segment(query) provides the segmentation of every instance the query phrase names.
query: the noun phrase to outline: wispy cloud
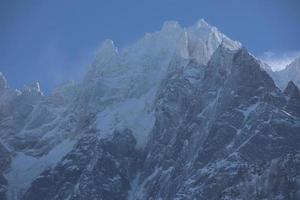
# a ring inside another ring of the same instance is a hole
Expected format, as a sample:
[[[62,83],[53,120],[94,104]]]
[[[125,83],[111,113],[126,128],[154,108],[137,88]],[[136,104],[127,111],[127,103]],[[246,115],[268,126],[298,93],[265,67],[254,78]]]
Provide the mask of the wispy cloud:
[[[283,69],[295,59],[298,57],[300,57],[300,51],[292,51],[288,52],[278,53],[271,51],[265,51],[262,56],[259,56],[260,59],[266,63],[271,67],[273,71],[277,71]]]
[[[90,49],[85,49],[80,52],[76,55],[71,56],[64,51],[60,48],[54,43],[49,45],[43,49],[40,55],[37,59],[36,68],[38,72],[37,77],[42,78],[42,80],[38,80],[42,83],[41,86],[47,90],[51,90],[58,85],[66,81],[71,80],[78,80],[82,78],[85,74],[89,65],[94,57],[94,50]]]

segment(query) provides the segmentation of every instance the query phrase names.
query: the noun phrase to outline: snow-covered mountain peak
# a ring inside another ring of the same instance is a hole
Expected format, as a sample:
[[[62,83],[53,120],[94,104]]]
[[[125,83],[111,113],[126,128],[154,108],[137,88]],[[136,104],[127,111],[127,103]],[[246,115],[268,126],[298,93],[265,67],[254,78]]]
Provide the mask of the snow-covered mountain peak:
[[[198,37],[203,38],[207,37],[212,34],[219,35],[217,36],[222,37],[223,33],[220,32],[216,27],[209,24],[203,19],[199,19],[195,24],[190,27],[188,27],[189,32],[193,32],[193,33],[198,35]]]
[[[174,57],[178,56],[184,59],[192,60],[201,65],[205,65],[208,61],[213,53],[218,47],[222,43],[231,49],[237,49],[241,48],[241,44],[228,38],[215,27],[210,25],[203,19],[202,19],[190,27],[182,28],[177,21],[168,21],[164,22],[161,30],[152,33],[148,33],[142,38],[135,43],[129,46],[124,48],[119,52],[111,40],[105,40],[98,51],[95,61],[89,73],[89,77],[99,77],[105,71],[109,70],[111,75],[112,71],[129,70],[131,69],[136,71],[136,68],[142,68],[146,61],[151,63],[152,66],[159,64],[161,67],[170,65],[167,63],[174,59]]]
[[[187,28],[189,33],[192,34],[190,33],[196,34],[201,40],[201,38],[204,39],[207,37],[209,37],[211,35],[216,35],[222,39],[225,35],[221,32],[218,29],[218,28],[212,25],[211,25],[203,19],[201,19],[196,22],[196,23],[191,26]]]
[[[207,38],[208,37],[212,34],[216,34],[221,36],[223,34],[219,32],[217,28],[208,24],[204,19],[200,19],[193,25],[187,28],[189,34],[193,34],[197,36],[199,40],[200,39],[204,39],[203,40]]]
[[[228,48],[232,50],[236,50],[240,48],[241,48],[242,45],[238,42],[234,41],[230,39],[222,33],[215,27],[208,24],[205,20],[201,19],[192,26],[187,28],[188,47],[189,49],[190,58],[195,62],[204,65],[208,62],[214,52],[218,47],[221,43]]]

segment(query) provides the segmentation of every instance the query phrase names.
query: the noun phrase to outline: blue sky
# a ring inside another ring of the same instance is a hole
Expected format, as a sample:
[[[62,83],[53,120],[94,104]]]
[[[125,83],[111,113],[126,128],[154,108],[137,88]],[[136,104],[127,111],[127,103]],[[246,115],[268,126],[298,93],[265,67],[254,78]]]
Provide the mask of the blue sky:
[[[20,88],[35,81],[39,81],[43,90],[49,91],[62,82],[69,79],[80,79],[84,73],[93,56],[95,50],[104,39],[112,38],[117,46],[123,47],[143,36],[145,32],[151,32],[160,29],[164,20],[178,20],[182,26],[190,26],[202,17],[209,23],[215,26],[232,39],[240,41],[253,54],[264,59],[269,62],[273,62],[274,66],[280,62],[285,63],[300,53],[300,0],[294,0],[225,0],[153,0],[149,1],[141,0],[57,0],[0,0],[0,70],[4,73],[12,87]]]

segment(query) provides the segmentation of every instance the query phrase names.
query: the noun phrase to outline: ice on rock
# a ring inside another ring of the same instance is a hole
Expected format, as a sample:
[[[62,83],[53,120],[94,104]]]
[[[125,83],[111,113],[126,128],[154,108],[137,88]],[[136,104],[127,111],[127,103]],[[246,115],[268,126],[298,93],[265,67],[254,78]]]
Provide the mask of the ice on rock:
[[[8,189],[7,196],[9,200],[16,200],[20,199],[22,195],[30,185],[35,178],[41,173],[45,170],[50,168],[54,166],[70,151],[71,151],[75,143],[75,140],[65,140],[56,146],[46,155],[39,158],[33,157],[20,152],[13,158],[11,165],[5,176],[8,182]]]

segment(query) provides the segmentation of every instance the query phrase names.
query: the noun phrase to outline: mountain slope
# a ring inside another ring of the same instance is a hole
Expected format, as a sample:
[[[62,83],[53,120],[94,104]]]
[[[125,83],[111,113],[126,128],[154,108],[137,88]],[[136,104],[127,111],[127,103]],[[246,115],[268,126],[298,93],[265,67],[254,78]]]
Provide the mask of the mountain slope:
[[[194,26],[182,29],[177,22],[171,21],[165,23],[161,31],[146,35],[134,44],[124,49],[118,50],[111,40],[104,41],[84,80],[78,83],[69,83],[59,86],[51,96],[44,96],[37,83],[18,92],[10,89],[3,75],[0,76],[0,162],[6,163],[0,170],[0,198],[6,196],[8,200],[22,199],[26,200],[43,199],[47,200],[76,199],[300,199],[300,152],[299,89],[292,82],[284,92],[278,89],[259,61],[250,54],[240,43],[233,41],[201,19]]]
[[[269,176],[260,174],[254,170],[259,170],[263,173],[268,174],[272,163],[284,158],[290,154],[297,157],[291,162],[297,162],[294,167],[299,168],[299,149],[298,145],[300,137],[299,132],[299,119],[293,117],[284,110],[285,99],[282,93],[277,89],[272,80],[260,67],[259,63],[243,49],[237,52],[231,52],[221,47],[216,52],[206,69],[203,76],[202,85],[197,83],[194,90],[192,83],[185,80],[185,89],[177,88],[160,93],[164,103],[160,108],[160,113],[153,131],[153,136],[147,146],[149,152],[145,161],[141,182],[144,187],[136,194],[137,199],[151,198],[157,199],[275,199],[281,196],[287,199],[292,194],[297,199],[293,190],[283,188],[270,192],[264,187],[274,187],[268,183]],[[184,75],[178,74],[176,80],[172,79],[167,88],[173,88],[176,83],[184,81]],[[172,98],[174,94],[182,93],[183,101],[178,98]],[[264,183],[260,188],[255,188],[258,180]],[[288,183],[294,187],[298,187],[297,182]],[[275,180],[279,182],[286,181],[279,178]],[[290,173],[285,176],[292,177]]]

